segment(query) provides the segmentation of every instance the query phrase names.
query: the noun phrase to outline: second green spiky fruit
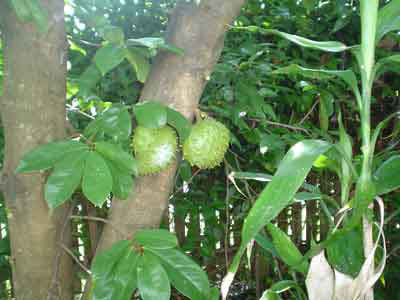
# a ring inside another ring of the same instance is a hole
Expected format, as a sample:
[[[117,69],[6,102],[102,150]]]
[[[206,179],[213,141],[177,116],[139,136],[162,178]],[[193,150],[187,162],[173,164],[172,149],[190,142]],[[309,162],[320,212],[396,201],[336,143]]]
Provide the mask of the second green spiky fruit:
[[[230,132],[223,124],[213,119],[209,118],[200,121],[195,124],[192,129],[190,135],[186,140],[183,146],[183,150],[184,158],[192,165],[194,165],[202,169],[209,169],[215,167],[221,163],[228,148],[230,139]]]
[[[175,159],[177,148],[177,136],[174,130],[167,126],[159,128],[149,128],[137,126],[134,131],[132,146],[138,163],[138,171],[139,175],[148,175],[157,173],[168,167]]]

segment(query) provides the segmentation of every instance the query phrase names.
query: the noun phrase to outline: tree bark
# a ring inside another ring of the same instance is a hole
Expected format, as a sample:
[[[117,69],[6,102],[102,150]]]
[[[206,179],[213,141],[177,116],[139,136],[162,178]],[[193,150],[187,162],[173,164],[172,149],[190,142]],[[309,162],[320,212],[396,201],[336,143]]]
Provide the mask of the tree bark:
[[[4,57],[4,93],[0,99],[2,124],[4,128],[5,140],[5,160],[3,170],[3,191],[5,195],[11,242],[13,282],[17,300],[72,300],[72,264],[70,258],[59,247],[61,232],[66,239],[61,242],[68,246],[70,241],[69,223],[65,221],[69,208],[69,204],[50,212],[43,196],[43,189],[47,174],[41,172],[26,174],[15,174],[15,170],[22,156],[30,150],[42,144],[59,139],[65,138],[65,111],[67,46],[64,25],[64,1],[54,0],[42,0],[42,6],[48,11],[50,30],[45,34],[40,33],[32,23],[22,23],[11,8],[7,6],[7,1],[0,1],[0,17],[2,24],[2,33]]]
[[[192,119],[199,100],[212,70],[218,59],[223,46],[225,32],[229,29],[229,25],[239,13],[242,6],[247,0],[202,0],[199,6],[181,1],[175,9],[171,17],[167,30],[166,41],[171,44],[183,49],[185,54],[181,56],[169,53],[161,53],[158,57],[147,80],[141,95],[141,100],[154,100],[159,101],[179,111],[189,119]],[[138,178],[136,182],[136,188],[130,199],[123,201],[113,200],[110,216],[110,222],[126,235],[133,235],[138,229],[158,227],[163,213],[167,206],[170,193],[174,180],[176,165],[174,165],[167,170],[158,175]],[[98,249],[102,250],[109,247],[123,237],[110,226],[106,224]]]

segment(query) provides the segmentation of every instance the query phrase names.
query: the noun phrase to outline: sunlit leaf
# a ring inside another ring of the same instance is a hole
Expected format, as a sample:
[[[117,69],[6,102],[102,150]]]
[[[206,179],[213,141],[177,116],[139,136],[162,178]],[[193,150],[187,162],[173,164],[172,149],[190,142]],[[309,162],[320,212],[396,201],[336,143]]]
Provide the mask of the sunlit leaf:
[[[80,142],[68,140],[68,141],[53,142],[46,144],[40,146],[25,154],[19,163],[18,167],[16,168],[16,172],[29,172],[43,170],[53,167],[56,163],[62,159],[71,152],[77,153],[90,149],[87,145]]]
[[[177,131],[178,132],[181,143],[182,144],[190,134],[191,130],[191,124],[188,120],[188,119],[184,117],[181,113],[175,110],[168,107],[167,108],[167,123],[174,127]]]
[[[270,234],[275,248],[280,258],[290,267],[301,273],[306,274],[308,269],[308,265],[307,261],[303,261],[303,257],[299,250],[298,250],[296,246],[287,235],[287,234],[271,223],[266,225]]]
[[[385,194],[400,188],[400,155],[396,155],[391,157],[380,165],[380,166],[375,172],[373,176],[373,180],[375,184],[376,188],[376,194],[379,195]]]
[[[166,272],[163,267],[160,263],[159,258],[151,253],[145,251],[138,261],[137,275],[138,281],[138,287],[142,300],[169,300],[171,291],[170,288],[170,283]]]
[[[103,76],[109,71],[119,65],[124,59],[126,57],[127,49],[122,46],[110,43],[104,46],[97,51],[95,55],[94,60],[97,66],[101,72]]]
[[[165,106],[158,102],[152,102],[146,102],[140,103],[134,106],[134,111],[136,119],[137,119],[138,125],[149,128],[158,128],[166,125],[167,121],[167,110]]]
[[[292,146],[281,162],[277,171],[272,180],[261,193],[249,213],[245,220],[242,232],[242,239],[240,247],[236,254],[227,274],[224,279],[221,288],[223,299],[226,299],[229,287],[239,266],[240,260],[245,250],[248,243],[252,240],[262,227],[269,223],[274,218],[279,214],[279,212],[292,202],[295,194],[298,189],[303,183],[316,158],[331,148],[331,144],[318,140],[304,140]]]
[[[299,36],[287,33],[272,29],[265,29],[255,26],[250,26],[246,27],[236,27],[238,28],[247,30],[253,32],[259,32],[263,34],[272,34],[280,36],[302,47],[316,49],[325,51],[330,52],[341,52],[350,49],[346,45],[340,42],[334,41],[315,41]]]
[[[125,151],[118,145],[103,141],[98,141],[100,142],[95,143],[95,150],[101,155],[115,164],[117,168],[121,169],[129,174],[137,174],[137,164],[135,160],[131,154]]]
[[[143,56],[140,51],[137,51],[137,49],[133,47],[127,49],[126,57],[130,63],[134,68],[138,80],[143,83],[145,82],[148,76],[150,68],[150,64],[147,57]]]
[[[163,229],[144,229],[135,233],[134,240],[141,245],[146,248],[155,249],[170,249],[174,248],[178,246],[178,242],[176,236],[168,231]]]
[[[384,35],[389,32],[396,30],[400,30],[400,0],[392,0],[382,8],[379,11],[377,25],[376,38],[376,42],[379,42]]]
[[[106,200],[112,189],[112,178],[111,173],[106,163],[102,157],[96,152],[92,151],[88,155],[86,159],[84,168],[82,184],[82,190],[87,199],[95,205],[101,207]]]
[[[132,250],[132,242],[127,240],[123,240],[115,243],[111,248],[97,254],[94,259],[92,264],[93,292],[92,290],[93,300],[107,300],[111,299],[116,300],[127,300],[131,299],[132,294],[137,285],[137,277],[136,279],[138,254]]]
[[[193,300],[199,300],[208,299],[210,292],[209,282],[206,274],[194,261],[176,249],[169,249],[165,250],[157,249],[150,249],[160,260],[167,273],[172,285],[181,293]]]
[[[47,180],[45,187],[45,198],[50,208],[53,209],[64,203],[65,201],[69,199],[78,186],[80,185],[86,158],[89,154],[88,149],[83,151],[75,152],[70,153],[55,165],[54,169]]]

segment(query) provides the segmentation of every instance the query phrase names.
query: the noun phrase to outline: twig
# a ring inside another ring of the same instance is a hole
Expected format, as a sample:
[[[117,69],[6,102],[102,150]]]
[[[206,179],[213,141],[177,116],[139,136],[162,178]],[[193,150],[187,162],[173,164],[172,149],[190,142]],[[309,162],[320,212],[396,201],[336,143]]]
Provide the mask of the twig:
[[[96,118],[82,111],[77,108],[76,108],[69,104],[66,104],[66,106],[67,108],[76,112],[84,116],[93,120]]]
[[[299,123],[300,126],[309,116],[314,110],[316,106],[320,101],[319,98],[313,105],[311,108]]]
[[[118,233],[124,238],[129,238],[120,230],[119,230],[117,226],[108,220],[103,218],[97,217],[85,216],[73,215],[69,217],[71,218],[69,219],[80,219],[85,220],[102,222],[106,224],[110,225],[110,227]]]
[[[72,258],[84,271],[90,275],[91,275],[91,271],[82,263],[79,260],[70,249],[67,248],[64,244],[60,243],[60,245]]]
[[[186,183],[189,184],[193,181],[196,176],[200,173],[201,169],[197,169],[199,170],[196,170],[194,174],[191,177]],[[184,189],[184,185],[181,186],[171,195],[169,199],[171,199],[178,193]]]
[[[290,130],[302,131],[309,135],[309,133],[307,129],[290,125],[277,122],[270,121],[266,120],[262,120],[264,122],[270,125],[272,125],[285,128],[292,129]],[[262,121],[258,119],[250,119],[248,120],[260,121]]]

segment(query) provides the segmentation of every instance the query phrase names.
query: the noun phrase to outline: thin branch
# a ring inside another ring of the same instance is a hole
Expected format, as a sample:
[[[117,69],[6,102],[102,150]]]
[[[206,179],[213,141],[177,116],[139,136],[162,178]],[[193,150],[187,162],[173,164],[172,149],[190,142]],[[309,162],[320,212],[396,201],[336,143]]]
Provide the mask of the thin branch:
[[[72,257],[72,258],[84,271],[90,275],[91,275],[91,271],[82,263],[80,262],[79,258],[75,256],[73,252],[64,245],[65,244],[60,243],[61,248]]]
[[[266,123],[270,125],[281,127],[289,129],[298,131],[302,131],[309,135],[309,133],[307,129],[290,125],[277,122],[270,121],[266,120],[254,119],[252,118],[248,120],[259,121],[259,122],[261,121]]]
[[[73,215],[69,217],[71,218],[69,219],[78,219],[85,220],[102,222],[111,226],[111,228],[121,235],[122,237],[127,238],[128,238],[122,231],[118,229],[118,227],[108,220],[103,218],[97,217],[85,216]]]
[[[299,123],[300,126],[309,116],[314,110],[317,105],[320,102],[319,98],[313,105],[311,108]]]
[[[72,106],[73,105],[67,104],[66,103],[66,107],[70,110],[74,111],[84,116],[93,120],[96,118],[82,111],[77,108]]]

